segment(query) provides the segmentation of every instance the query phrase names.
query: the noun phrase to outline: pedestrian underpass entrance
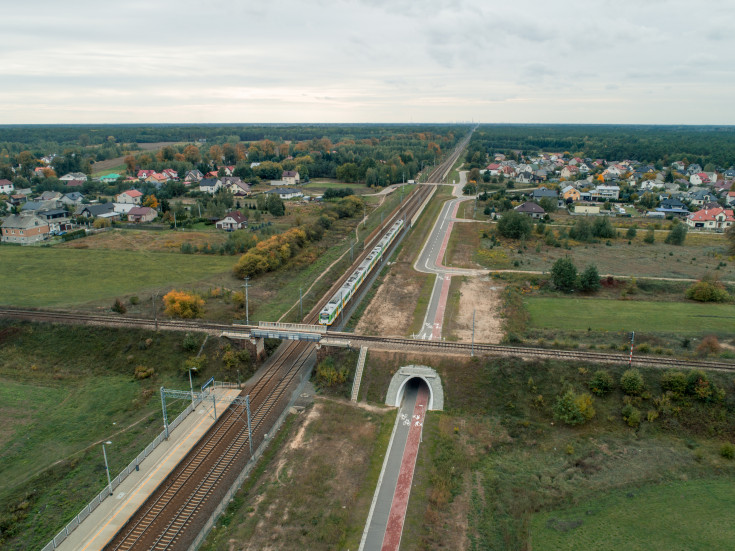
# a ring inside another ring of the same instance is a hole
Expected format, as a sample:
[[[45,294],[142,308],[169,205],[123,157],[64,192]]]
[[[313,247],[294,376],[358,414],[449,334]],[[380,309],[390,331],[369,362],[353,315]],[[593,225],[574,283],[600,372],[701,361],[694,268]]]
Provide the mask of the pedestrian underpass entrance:
[[[439,376],[435,370],[426,366],[410,365],[399,368],[398,372],[394,375],[390,383],[386,397],[386,405],[396,407],[400,407],[407,383],[413,379],[420,379],[424,381],[428,387],[429,391],[429,401],[428,410],[443,410],[443,404],[444,400],[442,384]]]

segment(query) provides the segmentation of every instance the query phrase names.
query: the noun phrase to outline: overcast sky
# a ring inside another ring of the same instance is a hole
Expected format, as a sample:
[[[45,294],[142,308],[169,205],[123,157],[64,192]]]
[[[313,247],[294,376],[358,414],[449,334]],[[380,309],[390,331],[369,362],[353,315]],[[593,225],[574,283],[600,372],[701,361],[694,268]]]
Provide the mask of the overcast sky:
[[[485,0],[448,1],[424,0],[266,0],[122,0],[114,3],[100,0],[7,0],[2,3],[3,28],[0,49],[0,123],[291,122],[501,122],[713,124],[735,124],[735,2],[731,0],[587,0]]]

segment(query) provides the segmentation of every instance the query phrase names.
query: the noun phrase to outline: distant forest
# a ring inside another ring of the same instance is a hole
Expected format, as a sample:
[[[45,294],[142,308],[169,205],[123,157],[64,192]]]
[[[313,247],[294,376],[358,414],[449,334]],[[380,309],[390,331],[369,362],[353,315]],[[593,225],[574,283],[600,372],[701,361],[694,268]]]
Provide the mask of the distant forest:
[[[612,161],[630,159],[652,164],[661,168],[675,161],[683,161],[727,169],[735,163],[735,126],[671,126],[627,125],[481,125],[474,134],[467,155],[468,162],[477,154],[512,151],[533,152],[567,152],[575,156]]]

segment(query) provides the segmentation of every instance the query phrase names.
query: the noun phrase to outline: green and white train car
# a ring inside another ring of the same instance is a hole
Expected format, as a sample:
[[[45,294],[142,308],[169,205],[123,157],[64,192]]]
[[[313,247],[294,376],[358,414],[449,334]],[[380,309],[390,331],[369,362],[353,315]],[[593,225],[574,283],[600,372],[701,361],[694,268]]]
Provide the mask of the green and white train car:
[[[345,282],[330,299],[320,313],[319,319],[319,323],[323,325],[332,325],[349,301],[357,291],[361,285],[381,259],[402,229],[404,225],[404,221],[400,219],[391,226],[390,230],[386,233]]]

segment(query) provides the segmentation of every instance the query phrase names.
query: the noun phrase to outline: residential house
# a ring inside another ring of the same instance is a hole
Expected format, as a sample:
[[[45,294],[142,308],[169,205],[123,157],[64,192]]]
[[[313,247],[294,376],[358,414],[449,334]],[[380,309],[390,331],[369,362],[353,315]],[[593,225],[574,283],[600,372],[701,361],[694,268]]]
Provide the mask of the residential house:
[[[162,171],[162,174],[166,175],[169,180],[173,180],[175,181],[179,179],[178,172],[173,169],[169,168],[167,168]]]
[[[217,191],[223,187],[221,180],[218,178],[203,178],[199,183],[199,191],[205,192],[214,195]]]
[[[724,177],[728,179],[735,179],[735,169],[733,168],[731,168],[723,172]]]
[[[201,181],[204,177],[203,173],[200,171],[195,169],[193,170],[189,170],[186,174],[184,180],[185,183],[197,183]]]
[[[48,223],[49,229],[51,235],[56,235],[62,232],[68,231],[72,228],[72,224],[69,218],[69,213],[64,209],[58,208],[56,209],[44,210],[37,212],[37,215]]]
[[[522,184],[530,184],[533,180],[533,174],[530,172],[520,172],[516,177],[516,182]]]
[[[660,207],[666,209],[682,209],[687,210],[687,206],[680,199],[676,198],[665,198],[661,200]]]
[[[561,171],[561,172],[560,176],[565,179],[569,179],[575,176],[579,173],[579,168],[576,166],[571,165],[569,166],[565,166]]]
[[[709,209],[703,209],[693,213],[688,216],[686,222],[691,228],[710,230],[723,231],[735,223],[735,217],[732,209],[726,209],[720,207]]]
[[[70,188],[74,188],[81,187],[85,184],[85,181],[81,180],[70,180],[65,182],[66,186]]]
[[[556,199],[558,198],[558,191],[554,190],[547,189],[545,186],[541,186],[540,188],[534,189],[531,195],[533,199],[537,201],[545,197]]]
[[[166,183],[169,179],[168,175],[161,173],[154,173],[148,177],[146,181],[155,185],[158,190],[161,186]]]
[[[600,200],[615,200],[619,199],[620,187],[612,185],[613,186],[601,185],[591,191],[591,196]]]
[[[300,182],[300,174],[296,171],[284,171],[281,178],[285,185],[298,185]]]
[[[26,201],[21,208],[21,212],[36,212],[45,209],[49,209],[58,207],[59,202],[55,201]]]
[[[59,178],[59,180],[64,182],[77,181],[86,182],[88,178],[86,174],[79,172],[73,172],[65,175]]]
[[[250,195],[250,184],[244,182],[238,177],[223,177],[221,180],[223,186],[231,193],[236,196],[240,196],[241,197],[245,196]]]
[[[234,230],[247,228],[248,220],[245,216],[238,211],[233,211],[226,214],[223,219],[216,222],[216,228],[228,231],[234,231]]]
[[[692,205],[698,206],[702,206],[708,203],[716,201],[716,197],[713,192],[707,189],[699,189],[691,192],[689,198]]]
[[[496,163],[490,163],[486,168],[486,170],[491,173],[490,174],[491,176],[495,176],[499,175],[500,171],[500,164]]]
[[[96,204],[82,205],[77,209],[76,214],[87,218],[93,218],[102,217],[105,215],[113,214],[119,216],[118,213],[114,212],[114,203],[103,203],[101,204]]]
[[[566,202],[566,200],[579,201],[581,196],[580,192],[574,186],[568,185],[561,190],[562,197]]]
[[[47,238],[50,232],[49,224],[43,219],[36,215],[32,214],[30,215],[12,215],[7,217],[2,224],[1,228],[2,234],[2,242],[11,243],[29,244],[41,241]]]
[[[137,205],[141,204],[143,194],[139,190],[132,189],[121,193],[115,197],[115,202],[120,203],[124,203]]]
[[[271,190],[267,191],[266,193],[271,194],[278,194],[281,199],[285,200],[289,199],[303,196],[302,192],[296,189],[292,188],[278,188]]]
[[[9,201],[12,206],[17,206],[22,204],[26,201],[27,197],[26,195],[22,194],[14,194],[9,197]]]
[[[103,183],[110,184],[117,182],[117,180],[121,177],[119,174],[115,173],[110,173],[99,178],[99,181]]]
[[[696,186],[707,185],[711,183],[709,176],[705,172],[701,172],[690,175],[690,181],[691,185]]]
[[[61,192],[51,191],[44,191],[38,198],[39,201],[54,201],[61,200],[62,196]]]
[[[146,180],[152,175],[156,172],[155,171],[151,169],[142,169],[144,170],[139,170],[137,173],[137,178],[140,180]]]
[[[128,221],[136,223],[142,223],[149,222],[155,219],[157,215],[157,211],[155,209],[148,207],[133,207],[127,214]]]
[[[118,214],[126,216],[134,207],[135,209],[137,205],[129,203],[113,203],[113,211]]]
[[[532,217],[530,218],[537,219],[543,217],[545,213],[545,211],[542,207],[537,204],[533,202],[527,202],[515,207],[514,210],[518,212],[526,215]]]
[[[686,167],[683,161],[676,161],[672,163],[671,164],[671,168],[676,171],[680,172],[684,171]]]
[[[690,176],[694,174],[702,172],[702,168],[699,164],[693,163],[688,166],[686,172],[687,175]]]
[[[81,203],[84,197],[80,192],[72,192],[65,194],[61,199],[61,203],[69,205],[77,205]]]
[[[0,179],[0,194],[11,194],[14,190],[14,186],[12,182],[6,179]]]

